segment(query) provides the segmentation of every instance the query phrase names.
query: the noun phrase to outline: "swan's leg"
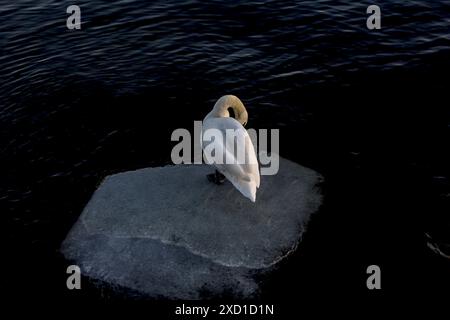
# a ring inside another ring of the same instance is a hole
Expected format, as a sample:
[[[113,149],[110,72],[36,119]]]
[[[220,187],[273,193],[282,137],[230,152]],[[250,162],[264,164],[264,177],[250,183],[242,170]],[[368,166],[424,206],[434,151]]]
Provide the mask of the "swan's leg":
[[[207,177],[209,181],[214,183],[218,185],[223,184],[225,180],[226,179],[224,175],[222,174],[217,170],[215,170],[215,173],[209,174],[208,173]]]
[[[222,174],[217,170],[215,170],[216,180],[219,183],[217,184],[222,184],[224,183],[226,179],[224,175]]]

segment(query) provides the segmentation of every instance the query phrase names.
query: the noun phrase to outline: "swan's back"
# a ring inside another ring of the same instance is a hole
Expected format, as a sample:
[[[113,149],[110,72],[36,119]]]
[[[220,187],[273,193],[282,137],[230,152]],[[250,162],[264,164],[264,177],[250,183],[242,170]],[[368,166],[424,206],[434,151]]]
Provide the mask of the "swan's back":
[[[255,203],[256,197],[256,190],[260,184],[260,177],[258,163],[256,153],[252,142],[248,133],[240,123],[233,118],[227,117],[220,118],[208,118],[203,123],[203,133],[210,129],[215,129],[220,131],[223,137],[222,141],[215,142],[215,152],[218,152],[234,160],[233,163],[217,163],[212,159],[208,153],[204,153],[207,161],[215,166],[241,193]],[[241,140],[244,142],[245,161],[242,163],[237,162],[237,156],[235,148]],[[233,130],[235,134],[234,140],[225,140],[227,130]],[[211,141],[202,141],[204,149]]]

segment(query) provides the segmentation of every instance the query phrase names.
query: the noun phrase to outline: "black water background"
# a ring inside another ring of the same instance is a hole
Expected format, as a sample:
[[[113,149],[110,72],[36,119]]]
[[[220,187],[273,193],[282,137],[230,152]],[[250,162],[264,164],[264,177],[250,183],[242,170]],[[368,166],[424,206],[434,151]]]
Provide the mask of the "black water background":
[[[449,156],[450,113],[448,103],[450,60],[450,1],[378,1],[383,13],[382,30],[370,31],[365,28],[367,2],[321,1],[76,1],[82,9],[82,31],[70,31],[65,28],[66,8],[72,1],[37,1],[2,2],[0,10],[0,206],[2,233],[6,236],[7,276],[3,278],[15,299],[44,297],[69,299],[86,295],[65,290],[65,263],[58,251],[59,245],[102,178],[116,172],[170,163],[171,130],[181,127],[192,128],[193,120],[202,119],[218,97],[229,92],[242,98],[250,114],[249,126],[256,128],[280,128],[281,155],[323,173],[326,181],[323,188],[326,198],[322,211],[314,217],[298,253],[275,273],[262,295],[268,299],[295,298],[307,293],[345,292],[370,298],[378,293],[368,292],[365,286],[365,268],[372,263],[382,267],[384,294],[437,292],[449,285],[449,261],[428,249],[426,232],[438,243],[448,244],[450,203]],[[92,289],[86,299],[103,300],[108,299]]]

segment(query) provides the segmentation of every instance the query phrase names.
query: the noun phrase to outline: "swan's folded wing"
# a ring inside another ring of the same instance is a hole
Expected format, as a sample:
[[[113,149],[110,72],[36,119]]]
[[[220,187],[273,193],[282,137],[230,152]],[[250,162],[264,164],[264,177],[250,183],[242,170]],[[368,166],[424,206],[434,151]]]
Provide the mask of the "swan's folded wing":
[[[239,122],[232,118],[222,118],[217,122],[220,122],[220,129],[225,137],[226,130],[233,129],[235,134],[234,139],[226,140],[226,155],[236,161],[242,172],[239,173],[249,177],[254,182],[259,189],[260,181],[259,166],[254,146],[248,133]],[[244,156],[243,162],[239,157],[239,148],[243,148]]]
[[[256,187],[259,188],[260,184],[260,178],[259,167],[257,158],[255,150],[252,142],[247,132],[244,133],[246,133],[245,142],[246,146],[245,148],[249,151],[245,153],[247,157],[245,166],[244,171],[248,173],[248,174],[252,176],[256,184]]]
[[[253,201],[255,201],[256,195],[256,190],[260,184],[259,167],[255,150],[252,142],[248,133],[239,122],[232,118],[217,118],[204,121],[204,130],[213,129],[220,130],[223,139],[214,142],[214,150],[215,154],[223,155],[223,159],[222,163],[216,163],[206,151],[205,156],[208,162],[215,165],[218,170],[242,193]],[[233,133],[233,139],[227,139],[227,129],[229,134]],[[238,153],[243,151],[243,158],[238,158]],[[231,162],[225,162],[226,159],[231,160]]]

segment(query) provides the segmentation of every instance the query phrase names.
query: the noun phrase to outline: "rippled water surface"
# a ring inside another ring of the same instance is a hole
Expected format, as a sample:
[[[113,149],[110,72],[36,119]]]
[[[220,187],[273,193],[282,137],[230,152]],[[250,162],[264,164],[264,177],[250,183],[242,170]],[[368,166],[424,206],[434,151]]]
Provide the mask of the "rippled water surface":
[[[280,128],[281,154],[324,174],[326,202],[322,212],[312,223],[303,250],[305,258],[298,263],[307,271],[315,270],[323,277],[319,266],[328,263],[320,253],[333,251],[329,259],[343,259],[343,270],[352,270],[374,259],[388,265],[408,261],[412,255],[420,257],[418,269],[426,267],[423,283],[438,282],[447,265],[426,245],[432,243],[442,249],[448,244],[450,186],[448,153],[450,126],[448,99],[450,63],[450,1],[378,1],[382,11],[382,29],[371,31],[366,28],[366,3],[337,1],[77,1],[82,13],[82,30],[69,31],[65,25],[67,1],[2,1],[0,8],[0,207],[3,225],[10,240],[12,257],[25,265],[41,259],[47,277],[62,270],[63,263],[58,264],[58,246],[103,177],[115,172],[170,163],[171,130],[180,127],[192,128],[192,121],[202,119],[219,96],[230,93],[242,98],[250,114],[249,126],[257,128]],[[294,267],[285,273],[303,283],[308,283]],[[430,269],[437,272],[435,278],[429,279]]]

